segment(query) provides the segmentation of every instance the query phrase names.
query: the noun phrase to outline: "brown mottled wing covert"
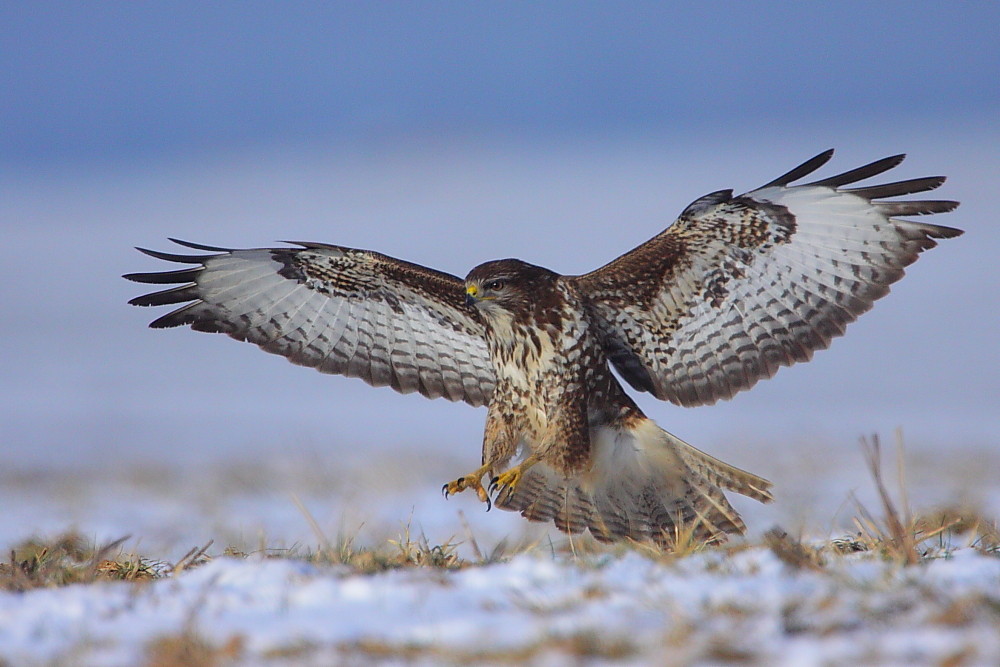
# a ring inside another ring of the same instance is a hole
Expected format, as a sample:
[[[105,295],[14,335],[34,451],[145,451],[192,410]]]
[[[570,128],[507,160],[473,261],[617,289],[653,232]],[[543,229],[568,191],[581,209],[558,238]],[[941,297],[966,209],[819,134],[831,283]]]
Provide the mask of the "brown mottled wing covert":
[[[904,156],[893,156],[830,178],[799,186],[788,185],[821,167],[833,154],[829,150],[757,190],[734,197],[731,190],[712,193],[692,203],[666,231],[594,272],[573,278],[589,300],[590,316],[601,331],[608,357],[631,386],[683,406],[710,404],[733,395],[772,375],[781,367],[809,359],[815,350],[823,349],[903,275],[903,269],[917,259],[918,253],[936,245],[933,239],[957,236],[961,231],[947,227],[900,220],[895,217],[949,212],[959,204],[952,201],[872,201],[931,190],[942,184],[941,176],[842,190],[842,186],[883,173],[899,164]]]
[[[218,248],[174,240],[181,245],[218,254],[202,255],[177,255],[141,249],[146,254],[163,260],[196,265],[179,271],[126,274],[129,280],[153,284],[181,284],[174,288],[137,297],[129,303],[144,306],[188,303],[150,323],[155,328],[189,325],[195,330],[224,333],[323,372],[361,378],[373,386],[389,386],[403,393],[418,392],[430,398],[442,397],[478,406],[488,403],[495,385],[482,325],[464,302],[463,282],[458,277],[373,252],[322,244],[299,243],[300,248],[238,249]]]

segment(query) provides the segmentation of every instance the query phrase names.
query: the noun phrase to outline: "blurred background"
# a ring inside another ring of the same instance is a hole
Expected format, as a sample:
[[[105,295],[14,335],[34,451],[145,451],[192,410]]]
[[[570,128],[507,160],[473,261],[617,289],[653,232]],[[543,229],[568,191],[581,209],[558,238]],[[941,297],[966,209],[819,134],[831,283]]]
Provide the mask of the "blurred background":
[[[357,380],[324,376],[220,336],[145,328],[159,312],[125,306],[144,287],[121,280],[121,273],[164,268],[131,246],[169,249],[166,236],[225,246],[268,246],[281,239],[322,241],[377,250],[460,275],[483,260],[514,255],[568,274],[590,270],[656,234],[696,197],[719,188],[752,189],[828,147],[839,150],[826,175],[902,151],[911,157],[888,178],[949,175],[940,196],[964,202],[957,212],[932,221],[965,229],[966,235],[924,255],[892,293],[824,352],[722,405],[688,410],[644,399],[642,407],[664,427],[699,447],[778,482],[778,513],[800,512],[827,487],[811,475],[840,469],[832,509],[864,478],[857,442],[864,434],[903,431],[910,455],[928,471],[958,470],[941,495],[977,493],[977,480],[996,480],[1000,419],[997,297],[1000,232],[993,200],[1000,180],[1000,51],[995,34],[1000,8],[996,3],[679,3],[201,3],[0,3],[0,280],[3,371],[0,375],[0,493],[4,507],[21,506],[0,530],[0,538],[75,523],[96,533],[111,501],[87,515],[86,492],[28,510],[30,493],[50,493],[86,476],[162,479],[178,526],[194,511],[180,501],[200,470],[244,468],[234,487],[260,490],[283,469],[291,493],[310,470],[313,491],[341,483],[347,470],[370,470],[369,459],[409,471],[385,478],[430,493],[478,461],[484,410],[370,388]],[[477,510],[473,502],[436,500],[397,507],[399,519],[431,524],[435,511]],[[995,488],[973,499],[1000,507]],[[447,461],[431,473],[414,464]]]

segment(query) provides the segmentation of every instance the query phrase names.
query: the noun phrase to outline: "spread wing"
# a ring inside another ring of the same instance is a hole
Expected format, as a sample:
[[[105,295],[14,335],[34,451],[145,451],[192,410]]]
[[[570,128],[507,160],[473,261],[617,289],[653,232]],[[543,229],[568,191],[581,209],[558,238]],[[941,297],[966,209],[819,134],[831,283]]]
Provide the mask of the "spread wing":
[[[430,398],[442,397],[478,406],[489,402],[494,386],[494,375],[485,342],[483,326],[464,302],[464,283],[455,276],[372,252],[322,244],[300,243],[298,248],[228,249],[174,241],[191,248],[217,253],[206,255],[177,255],[142,249],[145,254],[168,261],[195,265],[177,271],[129,274],[123,277],[140,283],[181,285],[135,298],[128,303],[143,306],[187,303],[149,324],[155,328],[189,325],[197,331],[220,332],[319,371],[361,378],[373,386],[389,386],[405,394],[416,391]]]
[[[944,182],[943,176],[846,189],[842,187],[882,173],[901,163],[903,155],[887,158],[845,173],[803,185],[789,185],[826,164],[834,151],[827,151],[760,188],[737,197],[729,190],[712,193],[693,202],[666,231],[594,272],[573,278],[590,301],[591,315],[603,335],[608,358],[633,387],[685,406],[715,403],[774,375],[780,367],[810,359],[814,351],[824,348],[903,276],[903,268],[916,260],[919,253],[936,245],[934,239],[953,237],[963,233],[957,229],[897,219],[897,217],[941,213],[955,209],[957,201],[881,201],[887,198],[933,190]]]

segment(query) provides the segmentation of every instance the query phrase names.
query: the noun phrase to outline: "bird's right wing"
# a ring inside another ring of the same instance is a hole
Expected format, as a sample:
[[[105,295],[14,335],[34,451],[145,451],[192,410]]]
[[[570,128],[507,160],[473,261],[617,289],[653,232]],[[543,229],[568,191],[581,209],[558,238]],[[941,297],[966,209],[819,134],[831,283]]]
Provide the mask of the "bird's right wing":
[[[128,274],[123,277],[140,283],[181,285],[131,299],[131,305],[150,306],[187,303],[150,323],[155,328],[190,325],[194,330],[223,333],[322,372],[361,378],[373,386],[389,386],[403,393],[418,392],[430,398],[442,397],[479,406],[489,402],[495,382],[482,325],[473,311],[464,304],[463,282],[459,277],[369,251],[315,243],[299,243],[297,248],[227,249],[177,241],[180,245],[216,253],[207,255],[180,255],[140,249],[145,254],[167,261],[195,265],[176,271]]]

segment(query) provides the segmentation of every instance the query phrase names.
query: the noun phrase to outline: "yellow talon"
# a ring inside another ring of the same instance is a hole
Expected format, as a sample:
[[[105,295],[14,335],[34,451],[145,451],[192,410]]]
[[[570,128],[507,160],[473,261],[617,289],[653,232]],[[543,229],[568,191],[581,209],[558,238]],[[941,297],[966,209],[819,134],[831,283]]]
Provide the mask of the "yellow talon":
[[[508,488],[512,491],[515,489],[522,476],[522,472],[519,466],[511,469],[495,477],[491,482],[491,488],[497,488],[504,487]]]
[[[492,479],[489,488],[489,494],[496,493],[498,501],[502,493],[505,501],[511,497],[515,489],[523,477],[524,472],[540,460],[536,455],[531,455],[519,464],[500,474]]]
[[[482,477],[488,472],[489,466],[487,465],[470,474],[458,478],[442,486],[442,493],[446,498],[453,494],[460,493],[467,489],[474,489],[480,501],[487,503],[487,510],[491,509],[492,503],[486,491],[481,482]]]

